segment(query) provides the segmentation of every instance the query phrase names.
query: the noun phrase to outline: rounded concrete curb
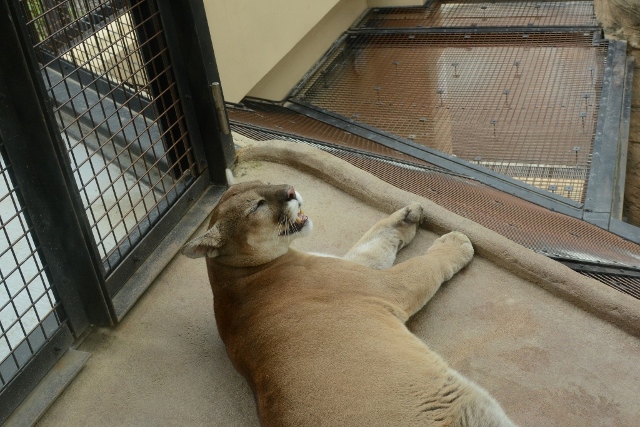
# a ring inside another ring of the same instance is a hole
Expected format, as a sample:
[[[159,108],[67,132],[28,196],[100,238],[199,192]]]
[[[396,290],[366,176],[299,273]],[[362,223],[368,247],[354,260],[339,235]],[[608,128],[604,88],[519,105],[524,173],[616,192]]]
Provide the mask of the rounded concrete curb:
[[[474,222],[449,211],[425,198],[399,189],[360,169],[328,153],[303,144],[281,141],[250,142],[245,140],[242,148],[237,153],[238,162],[263,161],[287,165],[313,175],[368,204],[385,212],[390,213],[412,202],[420,202],[425,210],[423,227],[440,234],[454,230],[462,232],[470,238],[478,254],[498,266],[542,287],[553,294],[570,302],[595,316],[607,321],[636,336],[640,336],[640,301],[571,270],[563,265],[524,247]]]

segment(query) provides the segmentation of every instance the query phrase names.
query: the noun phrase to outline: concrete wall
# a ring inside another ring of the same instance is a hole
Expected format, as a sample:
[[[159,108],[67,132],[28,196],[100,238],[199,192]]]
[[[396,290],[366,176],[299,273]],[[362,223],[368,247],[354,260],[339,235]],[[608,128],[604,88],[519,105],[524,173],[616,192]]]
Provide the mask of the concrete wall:
[[[295,0],[272,0],[268,2],[259,2],[244,0],[204,0],[205,7],[226,101],[238,102],[246,95],[275,100],[281,100],[312,65],[318,60],[337,38],[367,7],[413,5],[422,5],[424,0],[316,0],[310,2]]]

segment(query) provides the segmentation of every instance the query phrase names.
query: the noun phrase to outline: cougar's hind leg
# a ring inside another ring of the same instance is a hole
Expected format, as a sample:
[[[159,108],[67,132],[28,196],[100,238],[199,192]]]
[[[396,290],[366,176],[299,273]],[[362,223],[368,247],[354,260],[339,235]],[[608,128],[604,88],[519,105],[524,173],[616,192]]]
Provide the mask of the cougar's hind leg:
[[[383,269],[391,267],[395,260],[397,252],[411,242],[415,235],[419,226],[423,210],[420,204],[414,203],[395,212],[391,215],[375,224],[349,251],[343,258],[372,268]]]
[[[473,247],[467,236],[457,231],[453,231],[444,235],[437,239],[427,251],[426,256],[430,256],[431,260],[439,260],[443,267],[441,272],[445,281],[450,279],[453,275],[468,264],[472,259],[474,252]]]

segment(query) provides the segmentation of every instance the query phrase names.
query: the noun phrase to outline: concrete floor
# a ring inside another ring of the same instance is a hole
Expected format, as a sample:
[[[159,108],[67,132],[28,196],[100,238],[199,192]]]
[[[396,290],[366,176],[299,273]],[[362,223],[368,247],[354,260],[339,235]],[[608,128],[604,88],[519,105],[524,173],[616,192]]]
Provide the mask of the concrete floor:
[[[533,278],[508,265],[523,265],[539,256],[514,244],[514,252],[492,253],[475,234],[471,237],[479,252],[470,265],[445,285],[432,301],[409,322],[410,328],[454,367],[490,391],[513,420],[522,426],[594,426],[637,427],[640,419],[640,340],[637,333],[629,333],[596,315],[559,296],[562,292],[544,290]],[[256,426],[257,418],[250,390],[228,361],[214,323],[212,301],[204,261],[176,256],[117,328],[96,328],[78,349],[92,353],[85,368],[39,422],[38,426]],[[289,166],[265,161],[241,160],[235,172],[239,180],[259,179],[271,183],[291,183],[305,198],[305,212],[315,221],[312,236],[296,243],[297,248],[341,255],[375,222],[386,215],[384,207],[373,206],[327,183],[327,178]],[[401,253],[400,260],[425,251],[438,234],[422,229],[412,244]],[[577,275],[540,256],[543,267],[536,277],[549,281],[554,274],[580,281]],[[605,294],[619,299],[614,311],[640,311],[640,302],[606,288]],[[461,229],[475,226],[464,220],[457,220]],[[595,284],[584,278],[585,289]],[[509,258],[507,265],[495,260]]]

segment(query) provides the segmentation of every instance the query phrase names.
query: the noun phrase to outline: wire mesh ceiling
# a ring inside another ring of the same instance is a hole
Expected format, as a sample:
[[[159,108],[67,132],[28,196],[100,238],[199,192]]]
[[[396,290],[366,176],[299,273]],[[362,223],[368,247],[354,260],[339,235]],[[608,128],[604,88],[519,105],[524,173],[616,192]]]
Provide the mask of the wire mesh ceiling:
[[[431,2],[425,7],[391,8],[374,8],[366,15],[356,28],[409,28],[432,27],[561,27],[567,26],[597,27],[597,22],[593,1],[494,1],[454,0],[436,0]]]
[[[595,132],[607,50],[607,42],[594,42],[595,33],[399,34],[349,34],[318,70],[294,94],[294,98],[468,161],[579,202],[583,201]]]

